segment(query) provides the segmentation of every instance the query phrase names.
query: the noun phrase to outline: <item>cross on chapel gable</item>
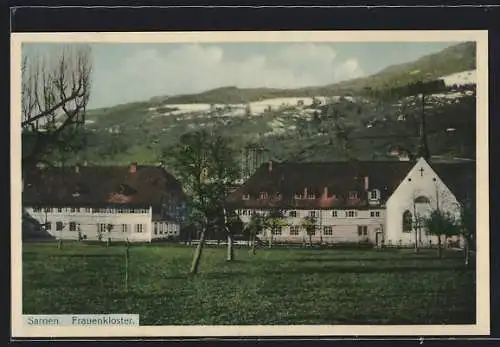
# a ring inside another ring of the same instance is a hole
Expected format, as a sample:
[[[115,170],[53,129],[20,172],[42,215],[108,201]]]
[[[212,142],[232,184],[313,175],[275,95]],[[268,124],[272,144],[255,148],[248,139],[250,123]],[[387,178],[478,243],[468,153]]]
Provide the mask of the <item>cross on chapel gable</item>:
[[[422,167],[419,169],[421,177],[423,177],[424,168]]]

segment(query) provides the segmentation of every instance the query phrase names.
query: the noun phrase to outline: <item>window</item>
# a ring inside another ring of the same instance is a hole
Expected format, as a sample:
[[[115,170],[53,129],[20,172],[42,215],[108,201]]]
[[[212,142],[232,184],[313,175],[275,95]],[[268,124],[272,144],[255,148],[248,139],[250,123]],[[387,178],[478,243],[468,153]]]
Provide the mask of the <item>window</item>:
[[[380,217],[380,211],[370,211],[370,217]]]
[[[268,194],[265,192],[261,192],[260,195],[260,199],[266,199],[268,198]]]
[[[52,212],[52,208],[45,208],[44,211],[47,212]]]
[[[246,216],[247,214],[247,210],[243,210],[242,213],[242,215]]]
[[[410,211],[406,210],[403,214],[402,218],[403,230],[405,232],[411,231],[412,229],[412,217],[413,217]]]
[[[297,217],[297,211],[290,211],[289,213],[289,217]]]
[[[243,200],[249,200],[250,199],[250,195],[248,193],[244,193],[246,194],[243,194]]]
[[[298,200],[302,199],[302,195],[300,194],[295,194],[294,197],[294,199]]]
[[[272,235],[282,235],[282,227],[280,226],[275,226],[272,231]]]
[[[60,222],[56,222],[56,230],[58,231],[62,231],[64,226],[63,227],[63,223],[59,221]]]
[[[300,230],[299,226],[290,226],[290,235],[293,236],[298,236],[300,231]]]
[[[346,211],[346,216],[349,217],[357,217],[357,211],[353,210],[348,210],[350,211]]]
[[[413,201],[417,204],[430,204],[430,202],[429,198],[428,198],[424,196],[420,196],[418,197]]]
[[[76,223],[74,222],[70,222],[69,225],[69,230],[72,231],[76,231]]]
[[[312,199],[310,200],[316,199],[316,195],[314,194],[308,194],[308,199]]]
[[[62,208],[57,208],[57,212],[60,213],[64,212],[63,211]]]
[[[357,199],[358,197],[358,192],[354,191],[350,191],[349,194],[349,199]]]
[[[71,209],[70,207],[70,211],[71,213],[80,212],[80,208],[76,208],[72,207]]]
[[[98,223],[98,228],[100,233],[102,233],[106,232],[106,224],[102,223],[100,223],[99,225]]]
[[[309,211],[309,216],[312,217],[316,217],[316,211]]]
[[[122,224],[121,227],[122,232],[128,232],[128,225],[126,224]]]
[[[159,228],[159,234],[163,234],[164,232],[164,224],[162,223],[160,223]]]
[[[134,230],[138,233],[142,233],[143,231],[143,224],[136,224],[136,229]]]
[[[333,234],[333,227],[331,226],[324,226],[323,228],[323,232],[325,236],[332,236]]]
[[[42,208],[38,207],[34,207],[33,210],[33,212],[41,212],[42,210]]]
[[[51,230],[52,228],[52,224],[51,222],[47,222],[46,224],[45,222],[45,230]]]
[[[378,199],[378,191],[376,190],[372,190],[370,193],[370,199],[374,200]]]
[[[90,208],[85,208],[85,212],[88,213],[92,213],[92,209]]]
[[[358,226],[358,236],[367,236],[367,226]]]
[[[333,212],[332,210],[332,217],[338,217],[338,211],[334,210]]]

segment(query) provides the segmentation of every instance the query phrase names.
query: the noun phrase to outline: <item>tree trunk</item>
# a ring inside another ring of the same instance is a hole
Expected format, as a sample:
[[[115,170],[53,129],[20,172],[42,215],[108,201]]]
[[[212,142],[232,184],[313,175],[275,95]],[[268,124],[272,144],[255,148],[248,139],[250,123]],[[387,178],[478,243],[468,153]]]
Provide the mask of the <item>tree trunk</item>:
[[[312,249],[312,235],[313,234],[309,233],[309,245]]]
[[[228,234],[227,239],[228,244],[227,247],[227,261],[231,261],[234,260],[233,240],[233,239],[232,235]]]
[[[252,254],[255,255],[256,253],[256,237],[255,233],[252,233],[252,240],[251,244],[252,248]]]
[[[227,211],[225,207],[223,207],[222,212],[223,212],[223,216],[224,230],[227,236],[227,261],[231,261],[234,260],[233,238],[233,236],[229,227],[228,226],[228,215]]]
[[[272,231],[269,231],[268,243],[268,247],[271,248],[272,248],[272,243],[273,239],[272,241],[273,236]]]
[[[438,252],[439,258],[442,258],[442,252],[441,237],[442,236],[438,235]]]
[[[465,260],[465,266],[467,267],[469,263],[469,243],[464,237],[464,244]]]
[[[201,233],[199,243],[196,249],[194,257],[192,263],[190,271],[191,274],[197,274],[199,265],[203,250],[203,248],[205,240],[205,234],[206,232],[204,228]]]
[[[418,229],[416,229],[415,232],[415,251],[416,253],[419,252],[418,239]]]

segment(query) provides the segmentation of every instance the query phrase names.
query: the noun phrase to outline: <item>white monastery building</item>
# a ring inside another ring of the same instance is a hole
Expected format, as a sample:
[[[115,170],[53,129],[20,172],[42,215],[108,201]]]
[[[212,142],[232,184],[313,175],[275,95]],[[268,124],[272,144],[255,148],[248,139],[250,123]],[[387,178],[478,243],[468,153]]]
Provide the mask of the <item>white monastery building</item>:
[[[276,231],[265,230],[263,237],[271,237],[277,242],[303,242],[308,238],[304,224],[304,216],[314,216],[315,229],[312,233],[312,242],[323,243],[335,243],[368,242],[379,245],[383,243],[387,246],[414,246],[416,241],[422,246],[430,246],[438,244],[437,236],[428,235],[422,222],[422,218],[427,217],[433,210],[438,208],[459,218],[460,204],[475,201],[475,162],[441,163],[429,164],[423,157],[415,161],[352,161],[321,163],[279,163],[272,161],[263,165],[240,188],[229,195],[228,202],[246,224],[254,213],[264,214],[277,210],[284,218],[283,226]],[[460,243],[460,238],[451,239],[451,241]]]
[[[32,237],[38,233],[58,239],[102,240],[140,242],[149,242],[160,239],[176,239],[180,233],[180,222],[186,210],[185,198],[180,183],[161,166],[140,166],[134,163],[129,166],[80,166],[61,168],[37,168],[25,175],[23,185],[23,232],[30,232]]]

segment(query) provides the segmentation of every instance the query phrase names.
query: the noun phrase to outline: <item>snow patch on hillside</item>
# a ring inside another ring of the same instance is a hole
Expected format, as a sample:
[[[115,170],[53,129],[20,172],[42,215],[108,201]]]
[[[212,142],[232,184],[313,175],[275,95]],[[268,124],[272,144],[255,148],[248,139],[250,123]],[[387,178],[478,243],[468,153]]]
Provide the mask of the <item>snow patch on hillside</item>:
[[[457,85],[457,86],[469,84],[476,84],[476,71],[475,69],[473,70],[469,70],[456,73],[445,76],[438,78],[444,81],[446,86],[450,86]]]

